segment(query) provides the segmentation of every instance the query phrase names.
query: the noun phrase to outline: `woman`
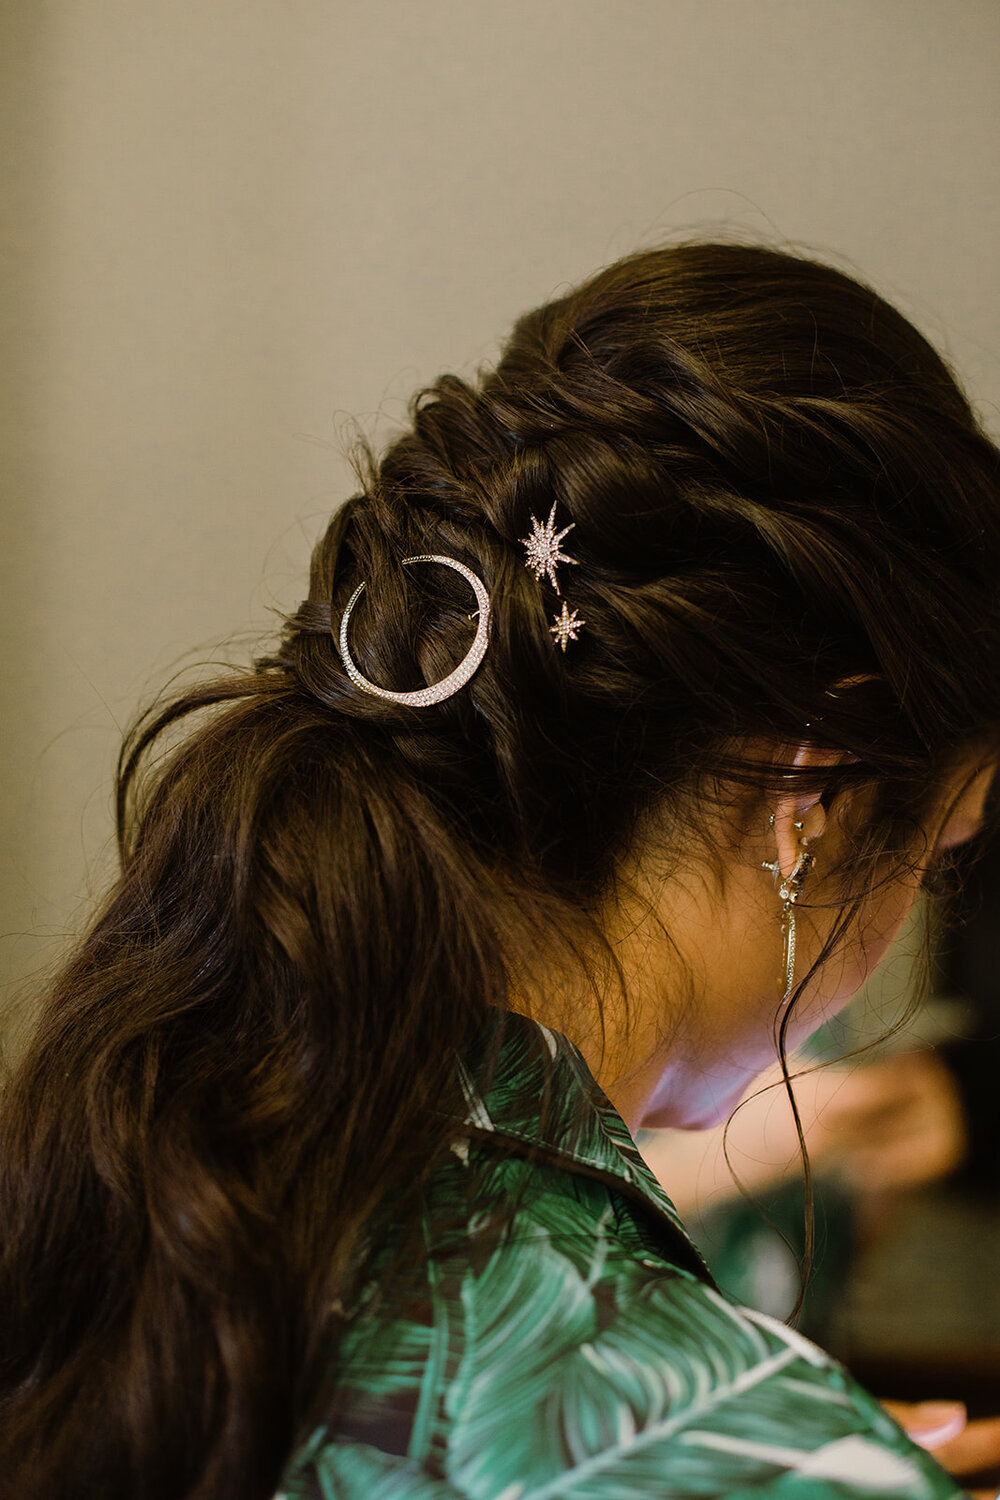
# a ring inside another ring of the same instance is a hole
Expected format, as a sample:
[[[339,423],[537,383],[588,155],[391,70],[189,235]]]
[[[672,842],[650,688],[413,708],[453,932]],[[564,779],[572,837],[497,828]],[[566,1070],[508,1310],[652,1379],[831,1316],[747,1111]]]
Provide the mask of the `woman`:
[[[955,1486],[864,1392],[796,1333],[723,1300],[630,1141],[629,1129],[716,1124],[758,1074],[846,1001],[881,956],[925,879],[979,827],[997,753],[1000,694],[1000,462],[943,364],[911,326],[869,290],[821,265],[761,249],[699,243],[627,258],[519,323],[497,367],[474,386],[447,376],[416,402],[413,423],[335,516],[314,554],[309,596],[257,669],[187,693],[137,729],[124,749],[119,791],[122,875],[58,982],[2,1104],[2,1476],[9,1495],[132,1497],[431,1497],[948,1496]],[[196,709],[204,720],[154,760],[152,751]]]

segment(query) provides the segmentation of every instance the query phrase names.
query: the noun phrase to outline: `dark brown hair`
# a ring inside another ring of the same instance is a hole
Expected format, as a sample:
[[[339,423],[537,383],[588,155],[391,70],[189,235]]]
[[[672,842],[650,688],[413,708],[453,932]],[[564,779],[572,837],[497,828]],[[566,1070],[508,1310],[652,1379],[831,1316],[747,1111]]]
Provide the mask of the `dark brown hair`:
[[[140,722],[123,749],[119,787],[120,879],[46,998],[31,1046],[5,1087],[0,1122],[0,1483],[21,1500],[270,1496],[321,1373],[333,1302],[349,1282],[360,1229],[381,1201],[414,1181],[441,1145],[457,1056],[505,994],[527,934],[596,913],[645,814],[694,807],[699,786],[742,780],[765,794],[776,772],[739,754],[747,743],[797,744],[808,732],[846,756],[824,785],[830,797],[852,780],[874,788],[874,814],[852,876],[860,891],[888,851],[901,852],[951,758],[996,728],[1000,689],[996,583],[1000,572],[1000,464],[947,369],[921,336],[867,287],[809,260],[734,244],[694,244],[635,255],[520,321],[497,366],[474,384],[447,376],[415,401],[412,424],[334,517],[314,553],[309,594],[272,654],[250,671],[189,691]],[[494,600],[491,647],[470,685],[435,708],[406,709],[361,693],[347,679],[333,638],[347,598],[362,579],[368,587],[352,618],[352,655],[368,678],[401,690],[437,680],[463,656],[472,635],[467,584],[443,569],[402,569],[400,559],[425,552],[457,557],[481,575]],[[525,568],[521,540],[556,501],[560,525],[574,523],[567,591],[587,626],[563,655],[548,634],[556,597]]]

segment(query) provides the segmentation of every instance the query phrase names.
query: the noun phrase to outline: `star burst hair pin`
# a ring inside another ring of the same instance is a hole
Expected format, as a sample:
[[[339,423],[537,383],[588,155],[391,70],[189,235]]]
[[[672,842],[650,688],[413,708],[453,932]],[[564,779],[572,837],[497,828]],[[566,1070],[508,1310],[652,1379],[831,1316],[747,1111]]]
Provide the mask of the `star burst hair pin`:
[[[576,561],[559,551],[562,541],[574,527],[574,522],[557,533],[555,529],[555,518],[556,502],[554,502],[547,521],[543,526],[534,515],[531,516],[532,536],[521,539],[527,550],[526,566],[534,572],[537,581],[544,574],[548,577],[557,593],[561,593],[555,571],[556,565],[563,562],[575,565]]]
[[[562,594],[556,574],[556,566],[563,563],[576,565],[578,561],[560,551],[563,540],[574,527],[574,522],[557,532],[555,520],[556,502],[554,502],[547,520],[544,525],[531,515],[532,532],[530,536],[521,539],[526,548],[526,567],[533,571],[538,582],[544,574],[551,583],[557,594]],[[570,609],[563,598],[561,614],[554,617],[550,632],[565,654],[567,642],[577,640],[580,628],[587,623]]]
[[[579,617],[576,611],[570,611],[567,602],[563,599],[561,614],[555,618],[555,622],[550,628],[550,632],[555,638],[564,654],[568,642],[577,640],[580,628],[585,625],[586,621]]]

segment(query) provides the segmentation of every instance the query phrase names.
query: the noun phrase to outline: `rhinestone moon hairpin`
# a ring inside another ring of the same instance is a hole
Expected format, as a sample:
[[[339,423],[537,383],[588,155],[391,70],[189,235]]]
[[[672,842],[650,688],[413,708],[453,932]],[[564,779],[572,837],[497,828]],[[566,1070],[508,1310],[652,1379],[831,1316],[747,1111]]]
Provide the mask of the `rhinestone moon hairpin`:
[[[382,688],[371,682],[361,674],[350,655],[347,642],[347,630],[350,614],[366,586],[364,582],[358,585],[347,604],[340,622],[339,647],[344,667],[351,681],[364,692],[395,703],[421,707],[441,702],[459,691],[475,673],[485,654],[489,640],[490,598],[481,580],[467,567],[453,558],[437,555],[418,555],[402,559],[403,567],[418,563],[438,563],[460,573],[472,587],[478,604],[478,624],[474,640],[467,654],[454,670],[438,682],[420,690],[399,692]]]
[[[575,522],[556,532],[555,518],[556,502],[554,502],[547,520],[543,525],[531,514],[532,534],[521,539],[527,553],[525,566],[534,572],[536,580],[540,581],[543,575],[548,578],[557,594],[562,595],[556,575],[557,564],[565,563],[576,566],[578,561],[560,551],[563,540],[574,527]],[[579,631],[586,623],[563,599],[561,614],[554,617],[550,632],[565,654],[567,642],[577,640]]]

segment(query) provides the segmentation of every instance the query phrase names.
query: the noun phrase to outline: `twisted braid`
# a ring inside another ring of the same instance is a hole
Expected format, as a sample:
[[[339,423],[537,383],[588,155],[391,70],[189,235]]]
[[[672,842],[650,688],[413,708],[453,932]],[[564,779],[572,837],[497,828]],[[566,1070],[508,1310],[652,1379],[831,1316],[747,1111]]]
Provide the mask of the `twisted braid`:
[[[310,602],[292,623],[292,640],[307,623],[311,632],[292,650],[299,679],[337,710],[385,724],[418,767],[460,761],[466,771],[454,794],[503,812],[490,835],[521,858],[527,848],[567,874],[586,848],[607,851],[627,837],[633,816],[617,824],[609,808],[635,807],[685,781],[697,757],[733,734],[796,735],[806,719],[824,718],[827,734],[870,773],[925,771],[983,710],[982,688],[955,671],[950,645],[994,607],[982,571],[982,536],[995,536],[995,456],[936,354],[875,295],[828,270],[739,247],[703,246],[633,258],[519,322],[498,366],[475,384],[447,375],[414,401],[412,428],[368,468],[366,491],[343,508],[317,552]],[[370,579],[367,617],[357,625],[361,669],[375,680],[405,688],[438,679],[459,661],[471,638],[463,585],[443,578],[402,580],[399,558],[421,550],[451,554],[481,574],[494,598],[493,641],[482,667],[464,693],[421,721],[360,698],[345,681],[326,635],[359,578]],[[556,502],[561,525],[574,524],[570,593],[588,626],[566,657],[552,650],[552,590],[525,571],[521,538]],[[867,684],[831,718],[828,690],[848,677]],[[642,730],[629,739],[620,725],[641,714]],[[912,670],[915,641],[927,643],[919,673]],[[881,728],[874,744],[869,724],[876,697]],[[822,327],[813,306],[820,293],[828,302]],[[602,793],[603,813],[583,784]]]

